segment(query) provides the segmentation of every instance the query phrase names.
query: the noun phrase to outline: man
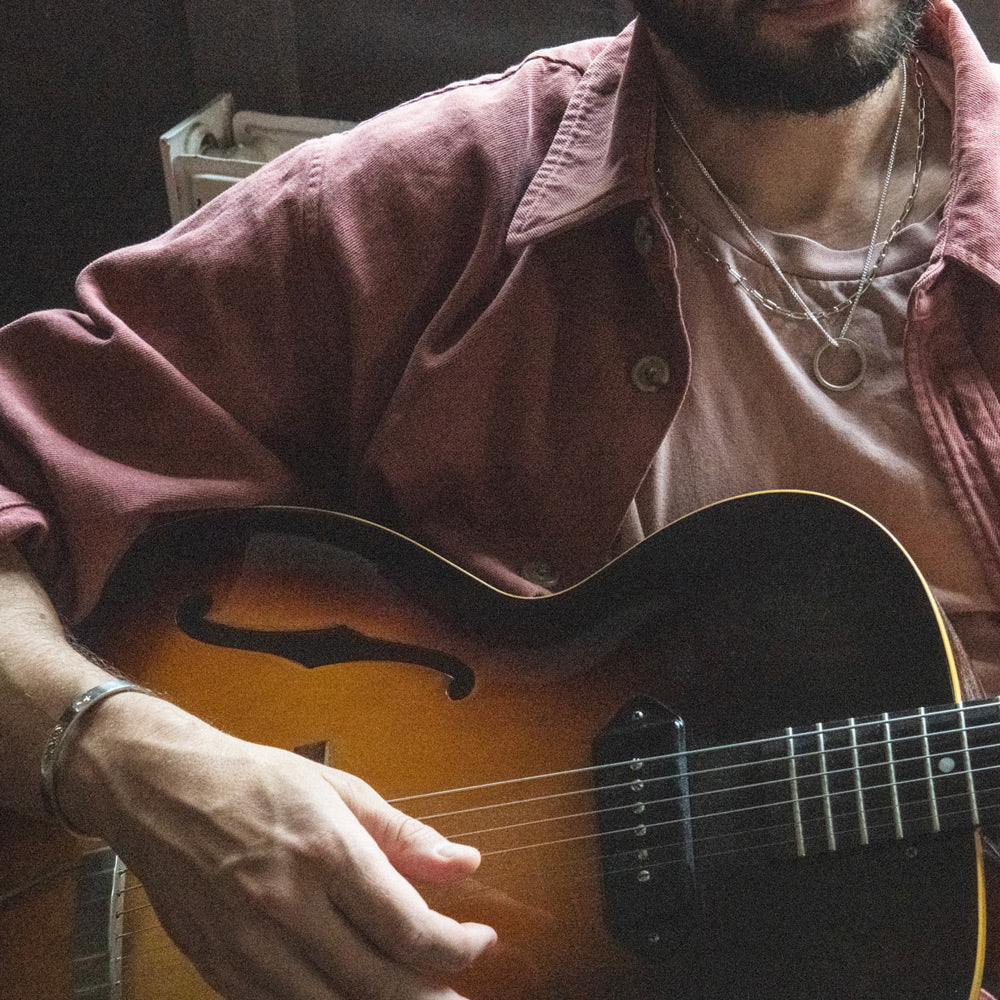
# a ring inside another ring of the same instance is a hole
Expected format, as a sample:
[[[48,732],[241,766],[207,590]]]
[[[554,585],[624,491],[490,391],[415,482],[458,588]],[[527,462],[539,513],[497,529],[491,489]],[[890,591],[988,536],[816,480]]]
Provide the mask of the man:
[[[93,264],[78,285],[85,313],[29,316],[2,335],[4,601],[0,626],[0,776],[6,802],[39,813],[38,760],[58,718],[75,697],[109,680],[105,671],[68,647],[25,558],[69,618],[92,607],[110,565],[153,515],[187,509],[292,500],[345,508],[400,527],[505,589],[524,593],[571,584],[671,518],[732,492],[786,486],[820,489],[856,502],[890,525],[923,566],[987,689],[996,690],[1000,665],[997,413],[1000,154],[1000,89],[963,19],[948,0],[645,0],[639,25],[620,36],[539,54],[506,74],[442,90],[333,139],[297,149],[163,238]],[[455,998],[437,982],[491,948],[495,932],[429,911],[407,880],[452,881],[475,870],[477,855],[394,811],[352,776],[225,736],[162,700],[126,690],[85,711],[60,753],[56,813],[79,830],[104,837],[141,872],[164,925],[226,997]]]

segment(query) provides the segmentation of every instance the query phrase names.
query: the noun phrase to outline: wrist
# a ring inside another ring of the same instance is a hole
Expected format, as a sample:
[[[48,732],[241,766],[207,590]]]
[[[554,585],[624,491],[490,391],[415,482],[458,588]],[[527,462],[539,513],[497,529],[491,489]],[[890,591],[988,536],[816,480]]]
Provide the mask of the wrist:
[[[73,699],[50,733],[43,751],[41,761],[41,781],[40,792],[43,805],[48,815],[70,832],[82,836],[87,834],[72,822],[61,806],[59,794],[60,764],[68,746],[84,724],[87,716],[95,711],[101,703],[113,696],[128,693],[154,695],[151,691],[135,683],[122,679],[110,679],[90,688]]]
[[[179,711],[171,704],[142,690],[127,689],[104,699],[85,712],[72,732],[59,757],[55,786],[61,821],[74,832],[107,840],[111,831],[119,827],[122,805],[141,798],[141,792],[130,792],[129,772],[133,764],[140,768],[147,766],[141,759],[141,747],[144,739],[156,726],[162,712]]]
[[[75,829],[110,842],[142,835],[142,828],[172,795],[186,787],[186,780],[180,777],[191,754],[197,755],[219,732],[168,700],[133,691],[125,691],[115,697],[105,699],[86,714],[59,764],[59,803],[65,817]]]

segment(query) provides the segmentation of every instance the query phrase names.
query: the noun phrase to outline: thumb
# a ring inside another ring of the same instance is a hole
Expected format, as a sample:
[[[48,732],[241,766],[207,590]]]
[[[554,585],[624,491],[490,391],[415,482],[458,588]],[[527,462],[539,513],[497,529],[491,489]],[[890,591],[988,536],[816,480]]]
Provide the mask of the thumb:
[[[473,873],[480,865],[480,853],[474,847],[450,841],[432,827],[402,812],[389,804],[364,782],[352,776],[347,788],[340,788],[341,794],[359,821],[397,870],[408,879],[427,882],[444,883],[459,880]]]

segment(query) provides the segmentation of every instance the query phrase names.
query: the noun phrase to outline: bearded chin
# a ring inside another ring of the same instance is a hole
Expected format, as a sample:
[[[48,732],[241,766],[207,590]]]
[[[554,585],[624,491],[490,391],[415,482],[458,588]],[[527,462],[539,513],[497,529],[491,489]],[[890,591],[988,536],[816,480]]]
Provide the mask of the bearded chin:
[[[786,51],[759,38],[756,9],[745,5],[730,24],[721,24],[709,14],[693,13],[675,0],[636,0],[635,5],[650,29],[695,77],[706,99],[719,109],[755,113],[824,114],[850,106],[888,81],[903,54],[914,45],[922,16],[930,0],[907,0],[875,37],[864,35],[845,26],[831,26],[812,35],[807,45],[794,51]]]

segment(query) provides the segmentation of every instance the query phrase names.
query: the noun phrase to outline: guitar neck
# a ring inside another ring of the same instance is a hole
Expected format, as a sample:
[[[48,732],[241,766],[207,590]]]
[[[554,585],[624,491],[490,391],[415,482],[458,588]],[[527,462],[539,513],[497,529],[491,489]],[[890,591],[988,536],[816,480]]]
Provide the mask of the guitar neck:
[[[692,830],[695,841],[715,842],[715,849],[791,851],[799,857],[854,849],[886,841],[902,841],[953,830],[971,830],[992,818],[1000,802],[1000,785],[997,752],[1000,742],[1000,700],[996,699],[796,727],[760,740],[690,753],[686,762],[692,786]]]

